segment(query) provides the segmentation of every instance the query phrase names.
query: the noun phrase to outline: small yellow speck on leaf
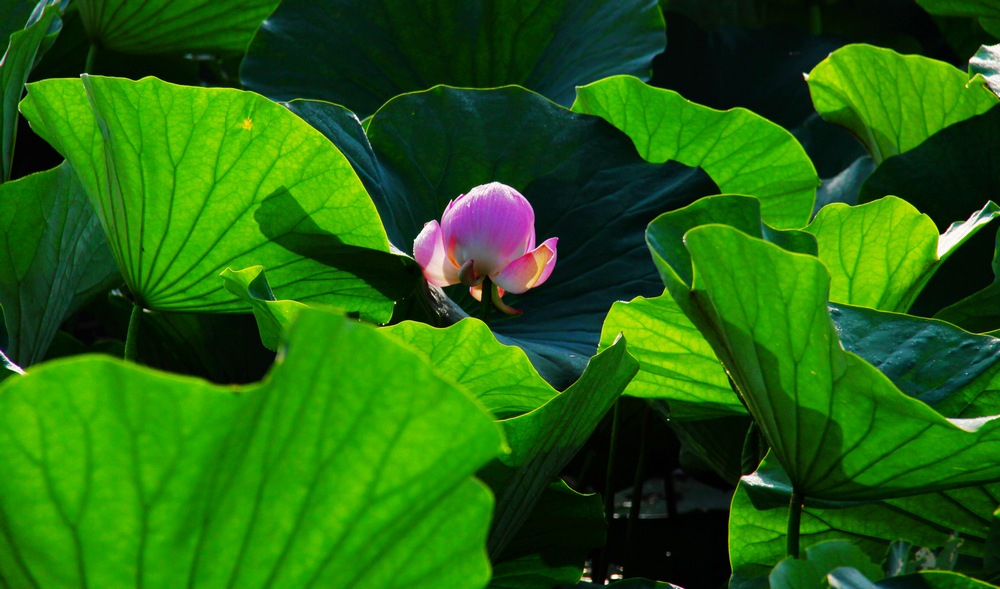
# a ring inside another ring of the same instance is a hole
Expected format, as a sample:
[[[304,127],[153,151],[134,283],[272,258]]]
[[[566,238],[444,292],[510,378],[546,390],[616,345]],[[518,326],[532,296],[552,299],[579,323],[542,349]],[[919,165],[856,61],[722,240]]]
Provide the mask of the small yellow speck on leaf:
[[[242,128],[245,130],[251,130],[253,127],[253,122],[251,118],[248,117],[243,120],[242,124]]]

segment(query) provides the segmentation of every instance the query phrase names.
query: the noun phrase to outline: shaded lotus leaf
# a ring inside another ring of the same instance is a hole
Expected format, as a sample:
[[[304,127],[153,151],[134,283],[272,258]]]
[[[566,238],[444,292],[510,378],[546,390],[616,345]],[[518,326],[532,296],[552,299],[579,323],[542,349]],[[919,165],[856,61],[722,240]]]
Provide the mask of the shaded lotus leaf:
[[[248,50],[239,75],[244,86],[279,101],[300,98],[318,99],[343,105],[365,117],[393,97],[441,84],[478,88],[515,84],[525,86],[567,107],[573,102],[576,87],[617,73],[648,76],[652,58],[664,50],[665,38],[663,17],[656,3],[643,0],[549,0],[527,4],[497,0],[479,0],[458,3],[444,0],[354,2],[350,0],[284,0],[263,25]]]
[[[3,448],[0,503],[5,534],[0,539],[4,554],[18,556],[0,560],[2,576],[16,586],[75,587],[262,587],[272,584],[290,588],[344,584],[358,588],[484,587],[490,574],[484,544],[493,504],[489,492],[472,474],[501,450],[500,434],[486,413],[453,383],[442,378],[424,359],[371,328],[329,313],[309,312],[292,328],[282,357],[265,382],[245,387],[222,387],[105,358],[85,356],[45,364],[27,376],[4,380],[0,396]]]
[[[103,47],[130,54],[203,53],[243,53],[256,30],[278,4],[278,0],[79,0],[76,4],[89,37],[94,42]]]
[[[488,545],[491,555],[501,554],[527,519],[533,506],[551,481],[556,477],[590,437],[599,422],[614,404],[638,369],[637,363],[627,352],[624,338],[620,338],[614,345],[593,357],[579,380],[563,392],[532,412],[499,422],[512,450],[479,474],[496,494],[496,507]]]
[[[548,486],[535,505],[529,517],[501,555],[494,559],[490,589],[550,589],[555,586],[576,584],[580,580],[586,558],[594,549],[604,545],[607,526],[603,510],[603,502],[599,494],[582,495],[574,491],[561,480]]]
[[[615,76],[578,88],[573,110],[602,117],[630,136],[644,159],[656,163],[672,160],[704,169],[718,185],[721,192],[751,195],[760,199],[763,220],[775,228],[797,228],[806,224],[811,214],[819,180],[811,161],[803,148],[787,130],[748,110],[737,108],[721,112],[686,100],[679,93],[650,86],[633,77]]]
[[[81,80],[55,79],[32,83],[21,108],[35,130],[69,160],[98,216],[131,293],[139,304],[158,311],[233,311],[247,308],[216,277],[227,267],[265,266],[271,285],[297,300],[336,305],[375,321],[388,320],[395,300],[411,290],[415,279],[405,260],[391,253],[375,207],[345,157],[321,135],[288,110],[252,93],[228,89],[174,86],[149,77],[141,81],[85,76]]]
[[[978,19],[983,29],[995,36],[1000,36],[1000,7],[989,0],[916,0],[918,4],[928,12],[935,15],[946,16],[972,17]]]
[[[505,296],[505,301],[524,313],[514,318],[492,316],[490,326],[501,342],[521,346],[539,372],[556,388],[564,388],[577,379],[598,345],[601,324],[614,301],[661,294],[662,289],[641,238],[643,229],[657,214],[686,205],[718,190],[703,172],[674,162],[653,165],[639,157],[630,139],[600,118],[573,113],[526,89],[465,90],[441,87],[393,98],[367,122],[367,146],[359,139],[358,122],[334,105],[292,103],[292,108],[327,134],[346,153],[368,185],[392,243],[402,251],[412,251],[413,241],[426,222],[440,218],[448,202],[478,185],[498,180],[520,191],[534,207],[537,240],[559,237],[558,261],[548,282],[523,294]],[[456,286],[445,291],[465,310],[456,310],[445,321],[479,313],[480,306],[468,294],[468,289]]]
[[[998,102],[998,97],[979,85],[969,85],[966,73],[946,63],[921,56],[903,56],[891,50],[867,45],[849,45],[835,51],[809,73],[807,79],[815,107],[825,120],[846,127],[863,143],[877,163],[916,147],[939,130],[988,110]]]
[[[6,34],[0,29],[0,46],[4,46],[6,50],[0,58],[0,92],[2,96],[0,103],[0,183],[10,179],[18,115],[17,105],[23,93],[23,88],[34,65],[44,52],[45,46],[52,43],[61,29],[60,8],[58,0],[47,0],[39,3],[22,30],[13,30],[8,43]],[[30,7],[30,2],[22,1],[0,8],[0,15],[7,11],[10,24],[26,22],[18,19],[24,7]],[[0,16],[1,27],[8,23]]]
[[[40,362],[63,322],[91,298],[119,283],[121,279],[104,234],[81,186],[69,165],[65,163],[56,168],[0,185],[0,261],[0,303],[6,323],[8,343],[5,350],[11,359],[24,368]]]

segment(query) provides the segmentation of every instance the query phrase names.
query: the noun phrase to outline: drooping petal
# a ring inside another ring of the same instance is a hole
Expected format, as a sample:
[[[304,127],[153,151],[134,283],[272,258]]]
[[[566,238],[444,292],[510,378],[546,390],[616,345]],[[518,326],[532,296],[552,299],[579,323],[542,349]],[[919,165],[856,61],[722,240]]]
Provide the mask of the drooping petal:
[[[414,258],[423,269],[424,275],[428,283],[441,287],[459,283],[458,269],[451,261],[444,245],[443,233],[437,221],[426,223],[414,242]]]
[[[519,294],[543,283],[551,274],[555,264],[557,255],[556,248],[558,238],[550,238],[537,248],[514,260],[491,280],[507,291],[515,294]]]
[[[453,244],[453,256],[459,266],[467,260],[474,260],[476,275],[493,275],[526,252],[535,239],[534,228],[534,214],[530,204],[520,193],[508,186],[495,182],[476,187],[453,201],[446,210],[441,222],[444,244]]]

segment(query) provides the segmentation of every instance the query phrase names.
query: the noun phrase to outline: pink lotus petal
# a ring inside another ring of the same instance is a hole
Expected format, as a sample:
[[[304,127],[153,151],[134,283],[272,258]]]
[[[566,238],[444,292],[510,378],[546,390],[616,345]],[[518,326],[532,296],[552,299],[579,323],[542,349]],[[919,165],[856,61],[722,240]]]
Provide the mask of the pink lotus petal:
[[[518,295],[542,283],[550,276],[556,260],[556,248],[557,238],[551,238],[536,249],[523,255],[512,262],[493,278],[494,282],[505,290]]]
[[[460,265],[467,260],[474,260],[476,275],[493,275],[523,254],[534,241],[534,213],[528,201],[514,189],[495,182],[474,188],[451,203],[444,213],[441,223],[443,239],[456,263]]]
[[[477,301],[482,301],[482,283],[474,286],[470,287],[469,291],[471,296]]]
[[[424,275],[428,283],[441,287],[459,283],[458,269],[450,260],[444,246],[443,233],[437,221],[432,221],[425,224],[421,232],[414,241],[414,258],[423,269]]]

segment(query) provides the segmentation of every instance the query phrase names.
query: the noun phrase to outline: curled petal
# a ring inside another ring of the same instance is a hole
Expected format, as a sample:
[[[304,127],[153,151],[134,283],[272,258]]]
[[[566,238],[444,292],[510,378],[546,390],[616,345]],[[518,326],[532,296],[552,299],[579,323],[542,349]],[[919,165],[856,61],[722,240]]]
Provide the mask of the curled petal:
[[[414,258],[423,269],[424,275],[428,283],[441,287],[459,283],[458,269],[450,260],[444,245],[443,233],[437,221],[432,221],[425,224],[423,229],[414,242]]]
[[[505,267],[502,271],[493,278],[494,282],[502,288],[512,293],[519,294],[543,283],[551,274],[557,258],[556,249],[558,238],[550,238],[537,248],[516,259]]]
[[[474,188],[450,203],[442,218],[443,243],[453,246],[452,255],[457,263],[461,264],[468,260],[475,260],[475,275],[490,275],[494,274],[525,253],[534,242],[534,213],[528,201],[513,188],[495,182]]]

